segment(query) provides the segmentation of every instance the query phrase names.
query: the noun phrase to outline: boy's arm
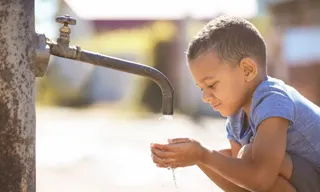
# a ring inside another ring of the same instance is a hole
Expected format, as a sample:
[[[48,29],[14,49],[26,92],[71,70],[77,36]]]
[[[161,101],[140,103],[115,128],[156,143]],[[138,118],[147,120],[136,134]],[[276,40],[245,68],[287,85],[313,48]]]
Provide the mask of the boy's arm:
[[[224,191],[227,192],[248,192],[247,190],[236,185],[232,183],[205,165],[203,164],[198,164],[197,166],[211,179],[214,183]],[[219,152],[224,155],[230,157],[237,157],[238,152],[240,151],[241,145],[231,140],[229,140],[231,145],[231,149],[227,149],[221,150]]]
[[[218,152],[214,151],[205,153],[202,163],[209,167],[217,173],[228,180],[251,191],[268,191],[273,185],[276,179],[284,157],[285,156],[286,142],[286,136],[289,123],[287,119],[276,117],[270,117],[270,118],[263,120],[258,127],[258,131],[252,146],[252,159],[251,161],[240,159],[227,157]]]

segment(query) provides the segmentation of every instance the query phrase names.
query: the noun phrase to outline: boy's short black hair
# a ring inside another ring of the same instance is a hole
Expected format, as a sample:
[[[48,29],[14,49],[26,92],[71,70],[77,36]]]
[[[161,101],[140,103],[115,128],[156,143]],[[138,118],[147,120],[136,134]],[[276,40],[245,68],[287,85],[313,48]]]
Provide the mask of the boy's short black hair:
[[[229,61],[236,65],[245,57],[250,57],[260,64],[262,67],[266,67],[266,46],[263,38],[260,33],[253,24],[246,20],[241,18],[230,16],[226,16],[224,15],[212,20],[201,30],[199,32],[189,44],[187,52],[187,57],[190,62],[195,59],[201,54],[213,51],[216,53],[221,61]]]

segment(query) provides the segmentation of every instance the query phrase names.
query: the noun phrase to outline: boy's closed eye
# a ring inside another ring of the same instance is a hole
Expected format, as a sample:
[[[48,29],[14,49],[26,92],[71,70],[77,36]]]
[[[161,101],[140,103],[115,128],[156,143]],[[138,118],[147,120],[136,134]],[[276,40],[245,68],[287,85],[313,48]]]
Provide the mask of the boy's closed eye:
[[[211,89],[213,89],[217,87],[215,86],[219,83],[218,82],[214,82],[216,83],[209,84],[207,87]],[[201,89],[199,90],[203,91],[203,87],[202,89],[198,84],[197,86]]]
[[[211,88],[211,89],[215,88],[218,82],[216,82],[207,86],[209,87],[207,88]]]
[[[210,90],[216,89],[216,87],[218,83],[219,82],[216,82],[208,84],[207,88],[212,89]]]

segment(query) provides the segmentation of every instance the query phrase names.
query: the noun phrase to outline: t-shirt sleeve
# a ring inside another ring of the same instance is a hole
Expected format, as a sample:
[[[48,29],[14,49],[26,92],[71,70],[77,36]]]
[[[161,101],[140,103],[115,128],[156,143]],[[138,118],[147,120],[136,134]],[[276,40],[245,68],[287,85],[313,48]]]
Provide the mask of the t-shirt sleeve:
[[[273,91],[275,92],[270,92],[261,98],[259,104],[256,105],[254,109],[252,115],[252,119],[256,129],[259,126],[262,121],[270,117],[281,117],[285,119],[289,120],[290,125],[293,123],[294,119],[295,107],[293,102],[286,94],[279,92]]]
[[[230,140],[234,140],[232,141],[238,142],[235,137],[233,132],[232,131],[231,123],[230,123],[229,119],[227,119],[226,124],[227,138]]]

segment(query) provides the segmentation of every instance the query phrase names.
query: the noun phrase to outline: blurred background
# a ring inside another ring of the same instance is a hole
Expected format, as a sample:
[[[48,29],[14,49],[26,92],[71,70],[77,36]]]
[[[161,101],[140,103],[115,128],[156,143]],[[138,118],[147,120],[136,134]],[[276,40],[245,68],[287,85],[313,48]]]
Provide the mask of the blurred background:
[[[201,92],[193,83],[186,64],[185,53],[189,41],[208,21],[222,14],[239,16],[250,20],[260,31],[266,40],[268,48],[268,67],[269,75],[279,78],[298,89],[306,97],[318,105],[320,104],[320,46],[320,0],[202,0],[183,2],[164,0],[160,1],[124,0],[111,1],[107,0],[36,0],[36,30],[54,41],[58,37],[60,24],[55,23],[55,17],[67,14],[77,19],[77,25],[71,27],[71,45],[79,45],[82,49],[141,63],[157,68],[167,76],[175,88],[175,113],[173,121],[160,121],[162,100],[161,90],[156,84],[148,79],[114,70],[52,56],[46,76],[37,80],[37,189],[42,192],[65,191],[70,192],[99,191],[181,191],[220,191],[198,168],[192,167],[176,170],[178,190],[175,189],[171,171],[157,168],[151,161],[149,146],[151,142],[164,142],[171,137],[190,137],[198,139],[205,145],[213,149],[227,147],[224,119],[201,101]]]

